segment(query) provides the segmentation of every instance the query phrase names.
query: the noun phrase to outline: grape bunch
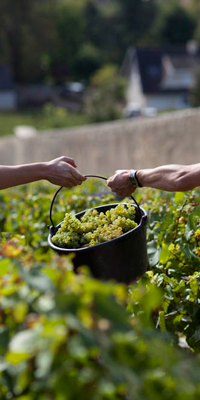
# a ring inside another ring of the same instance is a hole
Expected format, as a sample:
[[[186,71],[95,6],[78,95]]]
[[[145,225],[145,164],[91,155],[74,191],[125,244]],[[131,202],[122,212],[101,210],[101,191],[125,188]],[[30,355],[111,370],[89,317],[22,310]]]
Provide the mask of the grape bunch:
[[[80,220],[70,213],[66,213],[63,221],[60,227],[56,233],[52,238],[52,241],[57,247],[73,249],[92,246],[111,240],[118,237],[136,227],[138,225],[135,221],[135,207],[130,204],[118,204],[117,206],[108,210],[104,213],[100,212],[96,209],[91,209],[86,211]]]

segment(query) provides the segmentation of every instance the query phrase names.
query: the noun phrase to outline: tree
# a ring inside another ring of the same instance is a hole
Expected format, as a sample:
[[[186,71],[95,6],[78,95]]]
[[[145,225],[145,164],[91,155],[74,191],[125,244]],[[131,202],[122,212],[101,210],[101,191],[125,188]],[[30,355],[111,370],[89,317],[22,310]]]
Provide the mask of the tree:
[[[101,51],[96,47],[93,44],[85,42],[81,47],[75,59],[74,60],[73,68],[72,69],[76,79],[87,80],[95,73],[95,71],[101,67],[102,63]]]
[[[85,34],[87,42],[90,42],[101,51],[101,54],[103,63],[114,63],[120,65],[128,46],[133,45],[139,45],[153,23],[156,16],[157,8],[156,2],[152,0],[145,2],[141,0],[111,0],[108,2],[100,2],[93,0],[89,0],[89,1],[85,8],[86,28]]]
[[[125,104],[125,88],[126,82],[123,78],[119,76],[118,71],[116,66],[112,65],[105,65],[94,74],[91,79],[89,88],[88,88],[85,100],[85,112],[89,117],[92,122],[97,122],[113,120],[120,118],[122,115],[122,110]]]
[[[62,81],[66,79],[66,75],[73,76],[73,68],[75,60],[77,57],[83,42],[84,26],[85,26],[83,17],[82,16],[82,7],[76,5],[75,3],[71,4],[71,2],[62,2],[58,4],[54,14],[55,24],[56,46],[51,46],[48,53],[50,61],[50,66],[51,72],[54,76],[57,81]]]
[[[197,0],[193,0],[191,6],[191,12],[195,21],[196,21],[196,28],[194,34],[194,39],[197,40],[198,43],[200,43],[200,2]]]
[[[129,0],[125,1],[121,0],[117,0],[120,2],[122,10],[122,23],[123,23],[126,46],[127,47],[130,45],[139,45],[141,40],[146,34],[149,30],[155,21],[157,13],[157,3],[153,0],[146,1],[138,0]]]
[[[193,107],[199,107],[200,105],[200,70],[197,70],[195,76],[195,84],[191,92],[191,102]]]
[[[13,71],[15,82],[33,82],[43,79],[48,75],[52,75],[57,65],[67,66],[67,71],[69,72],[78,51],[82,43],[83,30],[84,22],[81,13],[84,2],[80,0],[78,4],[67,0],[59,2],[55,0],[20,0],[13,2],[13,0],[2,0],[0,4],[0,47],[3,52],[0,57],[10,64]]]
[[[4,37],[4,42],[8,45],[3,47],[3,57],[10,65],[13,71],[15,82],[30,81],[39,79],[43,76],[42,63],[42,51],[49,46],[49,44],[53,38],[53,9],[55,4],[55,0],[43,0],[42,4],[39,0],[20,0],[16,1],[8,0],[1,0],[0,7],[0,37]]]
[[[169,2],[168,5],[161,6],[161,13],[162,25],[160,28],[160,43],[163,44],[181,45],[185,44],[192,39],[195,31],[196,23],[194,18],[191,13],[190,13],[183,7],[178,4],[179,3]]]

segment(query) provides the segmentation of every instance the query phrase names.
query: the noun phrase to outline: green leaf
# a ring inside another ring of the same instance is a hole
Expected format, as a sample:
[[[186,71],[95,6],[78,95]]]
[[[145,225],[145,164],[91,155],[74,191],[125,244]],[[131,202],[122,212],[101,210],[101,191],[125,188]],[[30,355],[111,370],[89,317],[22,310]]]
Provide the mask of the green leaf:
[[[20,353],[24,354],[28,354],[33,352],[37,349],[38,345],[38,333],[32,330],[25,330],[16,334],[11,340],[9,345],[9,349],[11,353],[15,353],[20,354]]]
[[[185,193],[183,192],[176,192],[174,198],[174,203],[180,205],[178,204],[182,203],[182,201],[184,197]]]
[[[42,292],[51,291],[53,291],[54,286],[53,285],[52,281],[45,275],[41,273],[38,271],[32,270],[34,271],[27,272],[20,266],[18,264],[17,269],[19,270],[20,274],[25,281],[27,282],[30,287],[38,290]]]
[[[9,339],[9,331],[8,327],[2,327],[4,326],[0,327],[0,347],[4,349],[6,349],[8,345]]]
[[[160,249],[157,249],[157,245],[155,241],[151,241],[147,243],[147,250],[149,263],[150,267],[151,267],[155,266],[158,262],[159,261]]]
[[[15,365],[19,364],[27,360],[30,356],[30,354],[28,353],[18,353],[9,351],[9,353],[8,351],[5,357],[5,359],[7,362],[12,364]]]
[[[197,328],[194,334],[194,337],[196,341],[200,341],[200,327],[199,325],[198,330]]]
[[[162,331],[166,331],[165,318],[165,316],[164,311],[159,311],[159,324],[160,328]]]
[[[192,212],[191,214],[194,216],[196,216],[200,217],[200,206],[195,206],[195,207]]]
[[[198,283],[196,278],[195,277],[191,279],[189,283],[190,285],[190,287],[194,295],[197,296],[199,289]]]
[[[42,351],[37,355],[36,362],[36,367],[37,367],[36,371],[36,375],[38,378],[42,378],[46,376],[49,372],[52,364],[53,358],[53,353],[52,353],[49,351]]]
[[[188,239],[188,242],[193,235],[194,235],[194,231],[191,229],[191,225],[190,222],[186,224],[185,229],[185,237],[187,241]]]
[[[171,214],[166,214],[166,216],[162,219],[161,224],[161,228],[162,230],[166,230],[168,227],[169,229],[169,227],[174,220],[174,216]]]
[[[170,253],[168,248],[168,244],[167,246],[164,242],[162,245],[162,249],[159,256],[159,260],[162,264],[166,264],[169,259]]]
[[[7,370],[8,366],[8,364],[6,362],[2,361],[0,361],[0,373]]]
[[[3,276],[8,273],[9,269],[9,266],[11,263],[10,259],[6,258],[5,258],[1,260],[0,261],[0,277]]]
[[[185,288],[185,281],[183,280],[182,279],[174,289],[174,292],[178,292],[181,288]]]
[[[105,296],[97,293],[95,296],[95,308],[97,315],[101,317],[101,318],[108,319],[112,324],[115,329],[124,330],[130,329],[128,322],[126,310],[121,305],[117,304],[113,296]]]

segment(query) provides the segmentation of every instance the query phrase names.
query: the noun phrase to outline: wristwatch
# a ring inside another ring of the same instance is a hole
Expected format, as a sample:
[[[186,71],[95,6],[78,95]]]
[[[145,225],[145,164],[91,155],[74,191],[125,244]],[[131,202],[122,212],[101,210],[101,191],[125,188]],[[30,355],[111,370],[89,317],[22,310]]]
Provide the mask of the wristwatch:
[[[129,174],[129,180],[132,186],[134,186],[135,188],[139,187],[143,187],[142,186],[139,182],[137,176],[137,170],[131,170]]]

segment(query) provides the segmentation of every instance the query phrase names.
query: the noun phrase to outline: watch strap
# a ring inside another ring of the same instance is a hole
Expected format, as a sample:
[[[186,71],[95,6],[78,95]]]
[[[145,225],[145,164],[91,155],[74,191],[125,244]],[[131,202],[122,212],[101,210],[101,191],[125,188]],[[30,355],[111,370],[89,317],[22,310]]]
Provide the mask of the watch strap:
[[[143,187],[142,186],[139,181],[137,177],[137,170],[131,170],[129,176],[129,178],[131,185],[135,187],[135,188],[139,187]]]
[[[135,173],[135,177],[137,181],[139,187],[143,187],[142,186],[139,181],[137,175],[138,170],[136,170]]]

